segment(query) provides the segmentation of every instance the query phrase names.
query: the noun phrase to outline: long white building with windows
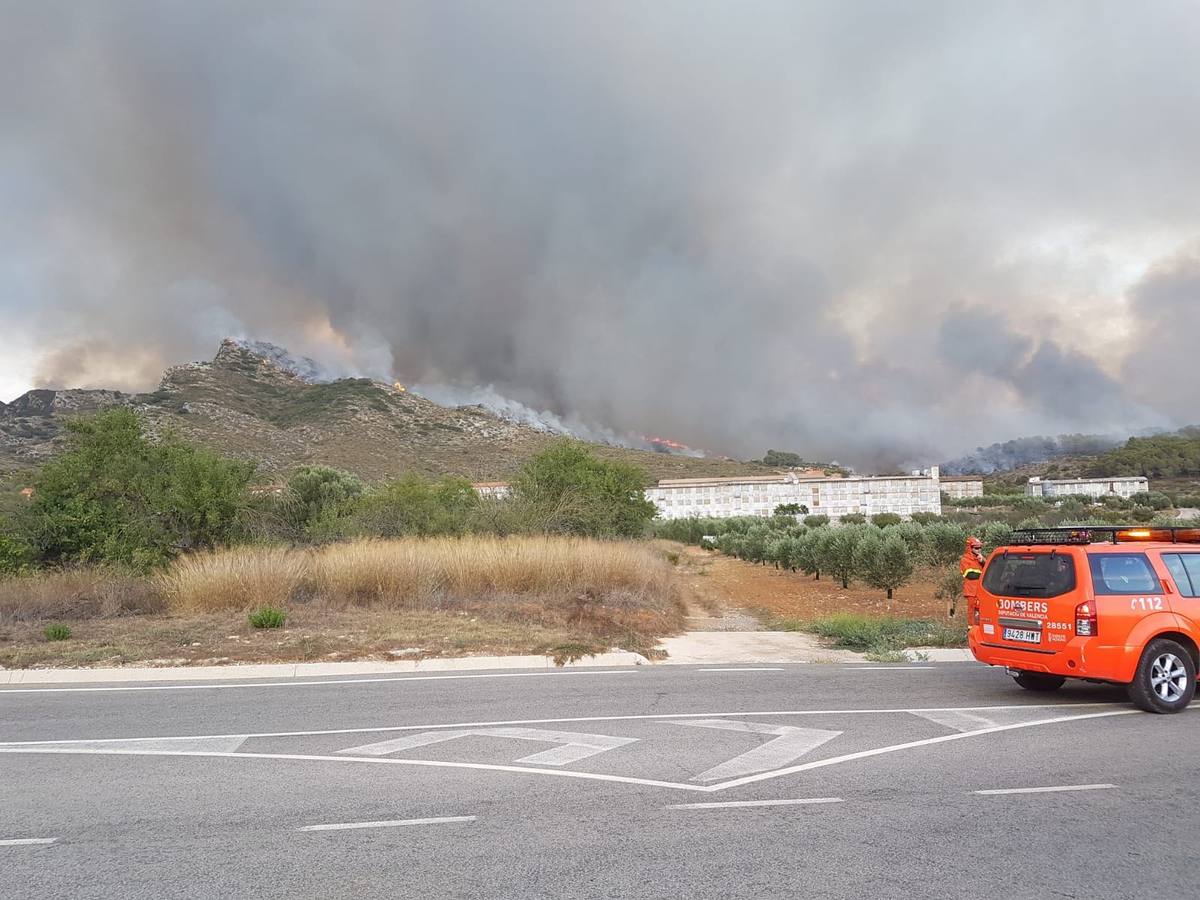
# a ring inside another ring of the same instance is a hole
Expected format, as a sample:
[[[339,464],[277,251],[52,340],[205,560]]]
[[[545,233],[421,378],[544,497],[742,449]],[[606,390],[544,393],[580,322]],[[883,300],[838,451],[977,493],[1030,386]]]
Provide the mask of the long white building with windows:
[[[803,477],[793,473],[737,478],[685,479],[664,480],[644,493],[656,505],[662,518],[671,519],[698,517],[772,516],[777,506],[794,504],[806,507],[811,514],[823,514],[835,519],[848,514],[894,513],[906,517],[916,513],[941,513],[941,490],[937,466],[926,471],[904,476]]]
[[[1026,486],[1026,495],[1047,498],[1075,495],[1084,495],[1097,498],[1112,496],[1126,498],[1149,491],[1149,482],[1145,476],[1123,476],[1106,478],[1045,479],[1038,477],[1030,478]]]

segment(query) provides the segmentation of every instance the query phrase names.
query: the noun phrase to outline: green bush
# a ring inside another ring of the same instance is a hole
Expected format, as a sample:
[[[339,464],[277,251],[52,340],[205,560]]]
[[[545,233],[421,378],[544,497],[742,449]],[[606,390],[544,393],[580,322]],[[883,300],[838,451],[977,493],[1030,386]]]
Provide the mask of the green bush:
[[[69,639],[72,633],[68,625],[61,623],[52,623],[45,626],[43,634],[47,641],[63,641]]]
[[[351,513],[354,531],[360,535],[378,537],[462,535],[472,528],[482,500],[467,479],[449,477],[434,481],[410,473],[401,478],[386,482],[365,494]]]
[[[803,524],[810,528],[817,528],[828,525],[831,522],[829,516],[821,514],[815,514],[804,517]]]
[[[231,541],[242,527],[242,516],[248,505],[246,488],[255,468],[252,463],[229,461],[207,450],[193,447],[169,435],[157,442],[149,440],[142,418],[124,407],[69,421],[67,450],[43,466],[35,482],[36,492],[29,510],[29,539],[37,556],[48,562],[113,562],[144,571],[161,565],[180,551],[208,548]]]
[[[867,520],[865,515],[861,513],[851,513],[840,516],[839,522],[844,525],[860,525],[865,524]]]
[[[325,541],[343,537],[352,529],[351,518],[365,489],[364,483],[356,475],[324,465],[312,465],[299,467],[289,477],[286,491],[275,502],[279,520],[286,530],[286,535],[297,540]]]
[[[257,629],[271,629],[283,627],[286,620],[286,612],[274,607],[264,607],[250,613],[248,619],[251,626]]]
[[[901,524],[903,520],[900,515],[893,513],[879,513],[871,516],[870,520],[872,524],[880,528]]]
[[[583,444],[573,441],[560,441],[531,458],[522,468],[513,483],[513,497],[539,513],[544,529],[551,532],[604,537],[638,537],[643,535],[657,511],[655,505],[644,498],[643,489],[648,480],[644,472],[628,463],[600,460]]]
[[[23,574],[33,563],[33,550],[26,538],[20,534],[15,526],[3,517],[0,517],[0,577]]]

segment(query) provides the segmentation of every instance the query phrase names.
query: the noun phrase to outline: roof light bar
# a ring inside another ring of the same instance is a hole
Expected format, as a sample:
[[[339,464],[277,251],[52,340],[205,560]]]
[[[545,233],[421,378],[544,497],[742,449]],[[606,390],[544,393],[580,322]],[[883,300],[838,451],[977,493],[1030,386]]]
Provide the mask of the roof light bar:
[[[1008,544],[1020,546],[1041,545],[1084,545],[1099,542],[1121,543],[1134,542],[1200,543],[1200,528],[1192,527],[1154,526],[1060,526],[1040,528],[1015,530]]]

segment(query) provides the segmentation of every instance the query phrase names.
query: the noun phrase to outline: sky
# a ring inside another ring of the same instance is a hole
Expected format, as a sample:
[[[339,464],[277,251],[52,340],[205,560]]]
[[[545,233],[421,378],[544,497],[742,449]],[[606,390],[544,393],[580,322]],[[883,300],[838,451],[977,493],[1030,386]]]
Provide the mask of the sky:
[[[770,447],[869,467],[933,461],[1017,435],[1162,429],[1200,422],[1191,358],[1200,325],[1200,77],[1200,7],[1191,2],[787,2],[371,1],[0,0],[0,400],[34,386],[150,389],[166,366],[212,356],[224,335],[273,341],[348,373],[493,392],[558,416],[749,458]]]

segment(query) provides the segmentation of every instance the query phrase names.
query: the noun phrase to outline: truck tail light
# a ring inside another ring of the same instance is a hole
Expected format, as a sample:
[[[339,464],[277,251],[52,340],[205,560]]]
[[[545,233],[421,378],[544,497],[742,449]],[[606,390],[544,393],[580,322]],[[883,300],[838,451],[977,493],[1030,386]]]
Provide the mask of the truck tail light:
[[[968,620],[970,625],[979,625],[981,620],[979,602],[977,597],[973,597],[968,599]]]
[[[1077,636],[1094,637],[1098,635],[1098,622],[1095,601],[1087,601],[1077,606],[1075,612],[1075,632]]]

